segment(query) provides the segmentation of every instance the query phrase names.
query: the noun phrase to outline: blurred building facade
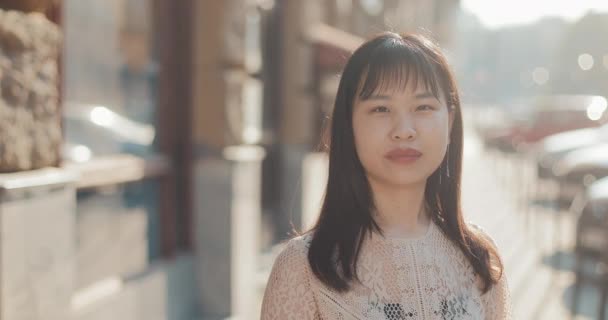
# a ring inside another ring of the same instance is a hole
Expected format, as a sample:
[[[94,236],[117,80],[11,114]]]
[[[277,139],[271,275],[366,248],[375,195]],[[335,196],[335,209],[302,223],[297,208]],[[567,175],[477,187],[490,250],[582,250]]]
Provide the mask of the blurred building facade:
[[[383,30],[423,32],[437,39],[442,46],[450,47],[452,21],[459,5],[459,0],[336,0],[328,1],[270,0],[182,1],[160,0],[64,0],[59,2],[64,42],[61,64],[61,105],[65,135],[64,160],[57,173],[64,178],[54,180],[31,180],[21,188],[29,189],[51,184],[66,186],[57,200],[62,202],[56,229],[67,235],[69,262],[69,301],[61,308],[74,319],[255,319],[256,260],[260,251],[288,238],[292,228],[303,230],[314,220],[314,210],[307,207],[305,178],[315,176],[315,166],[307,165],[306,159],[325,161],[317,153],[324,121],[330,113],[341,69],[349,54],[366,38]],[[44,175],[39,169],[3,176],[3,188],[32,175]],[[46,302],[44,295],[29,294],[21,304]],[[15,302],[0,300],[1,310],[18,310],[5,307]],[[111,137],[105,142],[97,127],[101,127]],[[33,202],[23,197],[24,208]],[[96,127],[92,134],[85,126]]]
[[[575,21],[570,21],[561,17],[545,17],[532,23],[508,26],[497,29],[488,29],[472,14],[461,12],[457,25],[458,32],[453,39],[456,73],[459,77],[458,81],[463,92],[463,101],[475,104],[496,104],[511,108],[522,100],[528,100],[536,96],[557,94],[608,95],[608,90],[603,84],[608,78],[606,74],[608,67],[606,55],[608,48],[604,42],[598,40],[598,35],[608,30],[607,13],[590,11]]]

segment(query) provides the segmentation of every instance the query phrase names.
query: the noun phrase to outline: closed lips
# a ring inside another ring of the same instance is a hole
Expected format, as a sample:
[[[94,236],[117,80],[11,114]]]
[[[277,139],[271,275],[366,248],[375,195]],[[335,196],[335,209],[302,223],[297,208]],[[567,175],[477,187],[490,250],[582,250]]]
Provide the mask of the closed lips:
[[[423,154],[422,153],[415,149],[409,148],[407,149],[394,149],[390,151],[386,154],[386,157],[390,158],[401,157],[419,157]]]

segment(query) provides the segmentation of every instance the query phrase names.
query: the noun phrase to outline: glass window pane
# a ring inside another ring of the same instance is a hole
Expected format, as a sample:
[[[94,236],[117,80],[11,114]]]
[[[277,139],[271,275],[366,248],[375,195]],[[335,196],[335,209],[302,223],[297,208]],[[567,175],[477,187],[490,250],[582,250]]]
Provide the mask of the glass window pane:
[[[65,43],[64,69],[65,79],[65,93],[66,143],[74,145],[83,145],[89,148],[93,156],[107,153],[125,152],[145,155],[153,151],[158,67],[153,54],[152,32],[153,25],[150,0],[118,0],[114,1],[92,0],[66,0],[64,5]],[[94,139],[78,139],[83,135],[93,131],[99,131],[99,139],[114,141],[115,148],[108,148],[106,143],[99,143]]]
[[[156,131],[157,85],[158,67],[154,50],[154,23],[152,19],[152,0],[65,0],[63,6],[65,38],[63,63],[64,81],[64,117],[65,139],[64,156],[67,161],[86,162],[100,156],[128,153],[143,157],[152,156],[155,152]],[[150,178],[145,180],[78,190],[78,254],[105,249],[109,252],[116,247],[125,246],[134,252],[134,256],[152,260],[160,257],[159,194],[159,178]],[[108,255],[101,255],[95,258],[83,258],[81,265],[86,276],[83,282],[92,281],[108,272],[123,272],[125,267],[118,258]],[[95,238],[114,234],[116,244],[109,241],[95,244]],[[115,223],[117,229],[113,234],[103,228]],[[94,267],[103,263],[108,265],[104,270],[98,270]],[[134,234],[130,237],[121,232]]]

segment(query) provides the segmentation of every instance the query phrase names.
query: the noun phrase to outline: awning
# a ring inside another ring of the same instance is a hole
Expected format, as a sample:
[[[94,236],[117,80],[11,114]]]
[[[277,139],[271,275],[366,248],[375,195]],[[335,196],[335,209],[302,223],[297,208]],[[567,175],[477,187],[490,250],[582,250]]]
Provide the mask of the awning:
[[[312,26],[307,30],[307,38],[315,47],[315,57],[317,65],[325,69],[337,69],[342,68],[350,56],[364,41],[362,38],[347,32],[325,24],[320,23]]]

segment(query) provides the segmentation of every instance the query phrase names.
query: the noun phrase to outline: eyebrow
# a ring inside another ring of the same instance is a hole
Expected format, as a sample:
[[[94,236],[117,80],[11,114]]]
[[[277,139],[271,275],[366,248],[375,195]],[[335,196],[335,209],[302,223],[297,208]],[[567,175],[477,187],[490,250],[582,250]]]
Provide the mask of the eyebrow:
[[[387,95],[372,95],[365,99],[362,100],[390,100],[391,97]],[[416,99],[435,98],[437,98],[432,93],[428,92],[423,92],[425,93],[420,93],[416,95],[415,96]]]
[[[418,99],[433,98],[438,98],[436,97],[432,93],[426,92],[415,95],[417,96],[414,97]]]

